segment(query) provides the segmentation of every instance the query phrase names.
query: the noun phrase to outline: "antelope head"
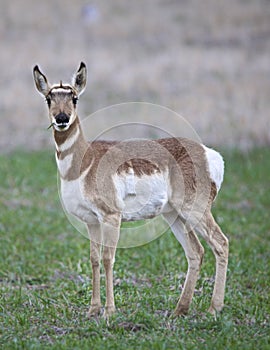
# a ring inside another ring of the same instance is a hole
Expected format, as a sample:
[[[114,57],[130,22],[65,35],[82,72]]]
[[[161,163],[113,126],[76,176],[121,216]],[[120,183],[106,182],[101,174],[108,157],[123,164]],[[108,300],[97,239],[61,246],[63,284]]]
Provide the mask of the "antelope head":
[[[68,130],[75,120],[77,115],[76,112],[76,107],[79,97],[83,92],[85,88],[86,84],[87,73],[86,66],[82,61],[78,70],[75,74],[72,80],[71,84],[62,84],[61,80],[59,84],[50,85],[45,75],[42,73],[37,65],[33,68],[33,73],[36,86],[39,93],[45,97],[49,110],[50,126],[53,126],[55,130],[59,131],[59,132]]]

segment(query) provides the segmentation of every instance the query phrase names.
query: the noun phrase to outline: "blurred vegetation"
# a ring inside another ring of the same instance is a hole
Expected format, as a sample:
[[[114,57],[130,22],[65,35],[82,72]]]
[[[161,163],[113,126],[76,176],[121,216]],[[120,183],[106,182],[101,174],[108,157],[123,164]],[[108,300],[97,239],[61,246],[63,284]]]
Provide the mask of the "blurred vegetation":
[[[270,8],[268,0],[230,0],[218,2],[211,0],[200,1],[172,0],[140,0],[135,2],[113,1],[60,0],[41,2],[30,0],[18,0],[8,1],[0,0],[0,28],[1,50],[0,61],[1,89],[0,110],[2,123],[0,130],[0,153],[20,148],[39,149],[49,146],[50,139],[45,131],[47,124],[46,111],[33,85],[32,70],[34,64],[39,63],[52,81],[57,82],[61,79],[68,81],[82,59],[88,64],[89,82],[85,95],[80,102],[80,115],[84,117],[106,106],[127,101],[145,101],[169,107],[186,118],[193,126],[205,143],[232,147],[249,148],[255,145],[267,145],[270,140],[269,128],[270,74],[269,56],[270,50]]]

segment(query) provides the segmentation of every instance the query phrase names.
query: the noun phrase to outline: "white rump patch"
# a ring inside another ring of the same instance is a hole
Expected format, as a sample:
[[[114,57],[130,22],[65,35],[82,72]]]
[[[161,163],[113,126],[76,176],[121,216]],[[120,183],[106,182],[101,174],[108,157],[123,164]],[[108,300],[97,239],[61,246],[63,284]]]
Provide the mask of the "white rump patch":
[[[203,145],[208,163],[209,173],[210,173],[210,177],[216,185],[218,192],[220,188],[223,181],[224,173],[224,162],[222,157],[218,152]]]

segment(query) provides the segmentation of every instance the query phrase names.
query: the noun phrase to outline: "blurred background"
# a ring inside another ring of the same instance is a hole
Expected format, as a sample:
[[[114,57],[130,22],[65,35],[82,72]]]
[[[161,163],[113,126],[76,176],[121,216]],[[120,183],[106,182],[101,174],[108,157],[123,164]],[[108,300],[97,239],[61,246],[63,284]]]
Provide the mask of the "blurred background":
[[[78,67],[82,59],[88,66],[88,84],[87,89],[79,104],[80,116],[85,116],[109,105],[132,101],[141,101],[155,103],[169,108],[180,114],[189,121],[205,143],[216,146],[246,149],[259,145],[270,144],[270,0],[228,0],[224,1],[206,0],[182,0],[92,1],[80,0],[52,1],[16,0],[8,1],[0,0],[0,61],[1,92],[0,105],[1,120],[0,135],[0,152],[4,153],[20,148],[35,150],[50,146],[51,136],[46,130],[48,123],[46,107],[34,87],[32,75],[32,67],[38,63],[51,82],[69,81],[72,74]]]

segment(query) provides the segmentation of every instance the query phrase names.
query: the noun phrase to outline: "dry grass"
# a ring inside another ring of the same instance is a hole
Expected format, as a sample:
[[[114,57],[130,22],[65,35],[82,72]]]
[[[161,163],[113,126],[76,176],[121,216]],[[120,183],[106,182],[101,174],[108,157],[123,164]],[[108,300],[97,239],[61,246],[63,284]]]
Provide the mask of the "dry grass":
[[[0,22],[1,48],[1,94],[0,107],[2,123],[0,131],[0,151],[4,152],[20,147],[38,149],[48,145],[50,138],[45,131],[47,125],[46,112],[41,106],[41,101],[34,88],[31,71],[34,64],[39,63],[52,79],[68,79],[81,60],[86,60],[89,72],[89,86],[81,102],[81,115],[86,115],[109,105],[129,101],[144,101],[167,106],[184,116],[194,127],[204,141],[211,144],[246,148],[257,144],[269,144],[270,140],[270,101],[270,67],[269,63],[270,43],[270,8],[268,0],[229,0],[217,2],[213,0],[200,1],[174,0],[141,0],[134,2],[126,2],[118,0],[88,2],[84,0],[72,1],[37,2],[32,0],[14,0],[8,2],[1,0]],[[87,6],[92,6],[90,17],[85,15]]]

